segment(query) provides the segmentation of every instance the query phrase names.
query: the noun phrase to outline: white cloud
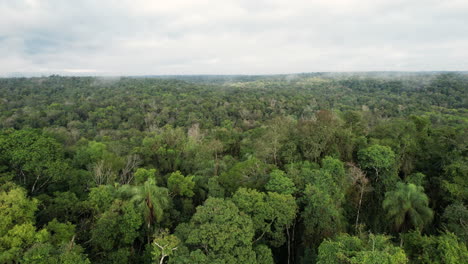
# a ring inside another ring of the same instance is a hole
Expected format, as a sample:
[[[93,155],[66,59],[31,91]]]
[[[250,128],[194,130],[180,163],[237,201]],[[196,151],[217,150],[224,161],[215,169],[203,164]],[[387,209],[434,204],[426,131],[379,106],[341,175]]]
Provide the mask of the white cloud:
[[[436,0],[417,1],[389,0],[323,0],[319,1],[301,0],[260,0],[256,1],[246,0],[174,0],[170,1],[154,0],[100,0],[67,1],[61,0],[0,0],[0,76],[12,73],[41,73],[115,75],[164,74],[250,74],[328,71],[437,70],[468,70],[468,2],[457,0],[440,1]]]

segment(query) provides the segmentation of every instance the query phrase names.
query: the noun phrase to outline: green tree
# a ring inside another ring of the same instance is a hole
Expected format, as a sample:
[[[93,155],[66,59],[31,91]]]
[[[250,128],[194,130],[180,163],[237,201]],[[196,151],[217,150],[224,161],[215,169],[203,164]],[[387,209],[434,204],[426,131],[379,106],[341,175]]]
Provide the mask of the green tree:
[[[422,187],[411,184],[406,184],[399,181],[394,191],[387,192],[385,195],[385,199],[382,206],[398,231],[407,231],[412,227],[413,227],[419,230],[432,221],[433,216],[433,212],[428,205],[428,198]]]
[[[11,170],[15,172],[16,182],[26,188],[33,194],[45,188],[50,184],[61,180],[66,174],[69,165],[64,161],[64,155],[62,147],[53,138],[43,135],[36,130],[19,130],[0,134],[0,155],[0,159],[4,159]]]
[[[139,231],[138,231],[143,223],[142,214],[138,212],[133,203],[116,199],[112,204],[111,207],[98,217],[91,231],[91,244],[93,245],[95,253],[95,258],[104,263],[128,263],[131,250],[130,248],[134,241],[139,235]],[[105,254],[99,253],[101,252],[105,252]]]
[[[344,234],[330,240],[331,239],[326,240],[320,244],[318,251],[318,264],[341,263],[366,264],[400,264],[409,263],[404,250],[391,244],[390,238],[382,235],[375,235],[371,234],[361,238]]]
[[[444,211],[442,219],[444,220],[444,226],[451,232],[457,235],[460,239],[466,243],[468,242],[468,210],[465,205],[456,203],[458,204],[452,204],[447,207]]]
[[[251,217],[255,231],[255,237],[254,242],[264,240],[269,244],[273,246],[278,247],[282,245],[286,242],[285,231],[291,227],[296,216],[297,206],[294,198],[289,194],[281,194],[274,192],[265,193],[250,189],[241,188],[233,195],[232,200],[236,205],[240,211],[245,213]]]
[[[447,232],[437,236],[424,236],[418,231],[411,231],[413,232],[406,233],[402,235],[403,244],[411,263],[422,264],[431,263],[442,263],[451,264],[464,263],[468,257],[468,251],[466,246],[457,236],[452,233]]]
[[[26,192],[23,188],[17,187],[7,191],[0,191],[0,262],[5,263],[10,263],[19,262],[25,251],[36,242],[42,242],[47,240],[49,236],[48,232],[44,229],[36,233],[36,228],[34,225],[34,215],[37,209],[38,201],[34,199],[29,200],[26,196]]]
[[[84,250],[80,245],[75,244],[75,226],[70,223],[60,223],[55,219],[47,224],[46,228],[50,235],[47,242],[36,243],[27,250],[23,256],[21,263],[42,264],[51,264],[49,263],[57,264],[61,263],[68,264],[78,263],[79,264],[91,264],[83,252]]]
[[[170,202],[168,191],[166,188],[161,187],[157,186],[154,179],[150,178],[142,185],[133,186],[125,185],[121,187],[119,191],[121,196],[128,199],[135,204],[144,217],[147,229],[151,230],[155,223],[159,222],[163,219],[164,215],[164,210],[168,209]]]
[[[275,169],[270,174],[270,178],[265,187],[266,190],[272,192],[276,192],[282,194],[291,194],[291,195],[295,193],[296,189],[292,180],[287,177],[283,171]]]
[[[167,183],[169,191],[174,195],[178,195],[182,196],[191,197],[194,195],[193,189],[195,185],[195,183],[193,180],[193,176],[186,176],[186,177],[179,171],[170,174],[169,178]]]
[[[249,158],[248,160],[241,162],[236,163],[229,171],[223,173],[219,176],[219,180],[221,184],[228,192],[233,193],[240,187],[260,189],[262,187],[267,183],[268,179],[267,173],[270,166],[255,158]]]
[[[256,263],[256,256],[252,246],[252,241],[254,234],[254,229],[250,217],[240,212],[233,202],[224,200],[219,198],[208,198],[202,206],[197,207],[197,211],[193,216],[188,225],[182,225],[178,227],[178,236],[182,238],[189,251],[187,252],[188,256],[178,256],[178,258],[174,259],[175,263],[183,263],[181,259],[185,259],[190,263],[223,263],[227,264],[244,263]]]
[[[168,230],[164,230],[159,232],[156,236],[153,241],[153,252],[152,250],[153,258],[156,263],[163,264],[165,259],[168,257],[171,257],[178,248],[179,244],[181,243],[177,236],[168,233]]]
[[[152,169],[138,168],[134,174],[134,181],[136,185],[142,184],[151,178],[155,180],[156,180],[156,175],[157,171],[156,169]]]
[[[309,246],[313,245],[317,246],[324,238],[331,237],[343,231],[345,226],[345,221],[342,209],[329,193],[317,186],[308,184],[305,189],[303,198],[305,205],[304,209],[301,215],[304,223],[304,231],[303,238]]]
[[[362,168],[368,169],[372,169],[375,173],[375,177],[379,180],[379,174],[384,170],[390,170],[395,163],[395,155],[391,148],[386,146],[376,145],[376,144],[364,149],[363,149],[358,152],[359,163]]]

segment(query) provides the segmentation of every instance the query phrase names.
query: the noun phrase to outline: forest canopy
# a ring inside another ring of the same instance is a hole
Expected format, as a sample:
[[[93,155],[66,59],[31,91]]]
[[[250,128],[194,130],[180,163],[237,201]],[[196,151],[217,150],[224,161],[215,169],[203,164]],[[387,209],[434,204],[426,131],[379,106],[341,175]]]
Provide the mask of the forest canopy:
[[[468,259],[468,151],[468,74],[461,72],[435,72],[431,73],[370,73],[356,74],[320,73],[262,76],[160,76],[107,78],[101,77],[66,77],[0,78],[0,263],[244,263],[261,264],[286,263],[462,263]]]

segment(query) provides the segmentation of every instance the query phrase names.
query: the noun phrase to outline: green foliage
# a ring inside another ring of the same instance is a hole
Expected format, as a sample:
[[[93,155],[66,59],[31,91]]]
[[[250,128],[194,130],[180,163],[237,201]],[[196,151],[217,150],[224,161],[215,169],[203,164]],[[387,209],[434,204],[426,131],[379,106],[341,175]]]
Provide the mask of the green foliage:
[[[255,158],[251,158],[247,160],[236,164],[228,171],[224,173],[220,176],[219,180],[221,184],[225,189],[231,193],[234,193],[239,187],[252,188],[259,189],[266,184],[268,180],[267,173],[269,166],[263,162]]]
[[[240,211],[245,213],[251,217],[255,234],[255,241],[262,239],[273,246],[278,247],[284,244],[286,240],[285,234],[285,230],[291,227],[296,216],[297,206],[294,198],[289,194],[281,194],[273,192],[270,192],[266,194],[252,189],[239,188],[233,196],[232,200],[236,205]]]
[[[177,170],[181,168],[183,157],[187,149],[188,145],[187,137],[182,128],[174,128],[170,125],[166,125],[155,133],[154,136],[144,138],[142,143],[141,154],[145,157],[159,170],[164,173]]]
[[[36,233],[36,228],[34,225],[34,214],[37,209],[38,201],[35,199],[31,200],[26,197],[26,193],[24,189],[18,187],[7,191],[0,191],[0,262],[5,263],[19,262],[19,261],[26,250],[35,243],[46,241],[49,237],[48,232],[44,229]]]
[[[52,138],[43,135],[36,130],[19,130],[0,134],[0,152],[8,167],[16,172],[15,178],[17,183],[22,185],[32,193],[34,193],[47,187],[51,183],[63,179],[65,173],[68,168],[68,164],[64,161],[63,150],[58,142]]]
[[[178,248],[179,244],[181,243],[177,236],[170,234],[169,234],[167,230],[163,230],[157,234],[153,241],[153,249],[152,254],[154,259],[156,263],[163,263],[163,262],[166,257],[171,257],[175,252]]]
[[[109,185],[99,185],[99,186],[91,188],[88,199],[88,204],[91,209],[98,213],[101,213],[107,210],[111,205],[115,197],[115,192],[116,192],[114,187]]]
[[[90,260],[82,253],[83,249],[76,245],[72,244],[68,245],[64,245],[58,248],[48,243],[37,243],[30,248],[24,255],[21,263],[34,264],[91,264]]]
[[[198,207],[190,222],[183,240],[190,250],[188,258],[194,263],[224,263],[228,264],[241,263],[255,263],[256,259],[256,255],[252,248],[252,240],[254,236],[254,230],[251,218],[240,212],[234,203],[218,198],[208,198],[203,205]]]
[[[0,191],[0,208],[3,210],[0,210],[0,236],[4,235],[16,225],[18,224],[33,223],[34,221],[34,214],[37,209],[38,200],[34,199],[31,200],[26,197],[26,193],[24,189],[18,187],[7,191]]]
[[[224,189],[219,183],[218,175],[214,177],[211,177],[208,181],[208,190],[209,196],[214,197],[220,198],[224,198],[225,194],[225,190]]]
[[[361,238],[345,234],[330,240],[326,240],[320,244],[318,251],[318,264],[339,263],[353,263],[358,264],[362,263],[371,264],[399,264],[408,263],[408,260],[403,249],[395,246],[390,242],[388,237],[381,235],[375,235],[371,234]]]
[[[411,184],[407,184],[399,182],[394,191],[387,192],[385,195],[385,199],[383,203],[383,207],[387,212],[388,217],[389,217],[398,231],[407,231],[412,227],[421,230],[426,225],[432,221],[433,215],[433,211],[429,208],[428,199],[422,187]]]
[[[45,195],[38,196],[40,197],[42,207],[37,216],[38,221],[43,223],[56,219],[62,222],[72,221],[77,222],[81,209],[81,204],[78,198],[75,193],[69,192],[54,192],[52,197]]]
[[[101,261],[111,263],[119,257],[119,263],[127,263],[129,255],[127,247],[131,246],[135,240],[139,235],[138,231],[143,223],[142,217],[131,202],[127,202],[120,200],[115,200],[109,209],[99,216],[91,231],[91,242],[96,252],[109,252],[103,255]]]
[[[273,170],[270,174],[270,179],[265,186],[266,191],[281,193],[282,194],[289,194],[291,195],[295,193],[296,189],[292,180],[287,177],[286,177],[284,172],[280,170]]]
[[[342,209],[336,201],[324,190],[312,185],[307,185],[305,190],[303,199],[305,204],[305,206],[301,216],[304,222],[304,227],[305,227],[303,239],[309,243],[307,244],[318,245],[325,238],[333,236],[343,231],[345,224]]]
[[[169,196],[168,190],[165,188],[157,186],[154,179],[150,178],[142,185],[135,186],[125,185],[120,188],[119,191],[120,196],[131,201],[136,207],[139,211],[144,217],[147,228],[151,230],[157,222],[161,222],[164,216],[164,212],[169,206],[170,201]]]
[[[54,245],[60,245],[66,243],[67,243],[73,240],[75,235],[75,226],[69,222],[67,223],[60,223],[55,219],[50,222],[45,227],[50,234],[50,237],[49,242]]]
[[[134,180],[135,184],[142,184],[148,180],[148,179],[152,179],[156,180],[156,176],[157,170],[155,169],[150,169],[138,168],[134,174]]]
[[[426,175],[425,175],[422,173],[414,173],[405,178],[405,180],[406,183],[410,183],[419,186],[425,186],[426,184]]]
[[[439,236],[425,236],[416,231],[401,235],[404,242],[404,247],[412,263],[442,263],[453,264],[465,262],[468,257],[468,252],[466,244],[462,243],[457,236],[451,233],[444,233]]]
[[[175,195],[185,196],[188,197],[192,197],[194,194],[193,189],[195,185],[195,183],[193,180],[193,176],[183,176],[180,171],[176,171],[178,172],[171,173],[168,179],[167,183],[169,191]]]
[[[375,170],[377,178],[379,172],[383,170],[389,170],[395,163],[395,155],[391,148],[386,146],[376,145],[371,145],[370,147],[360,150],[358,154],[360,164],[363,168],[367,169],[371,169]]]
[[[256,263],[259,264],[271,264],[275,263],[273,259],[272,253],[270,248],[268,246],[264,245],[259,245],[254,248],[256,255]]]
[[[458,236],[465,244],[468,242],[468,210],[465,205],[459,204],[451,204],[444,210],[443,219],[444,220],[446,229]]]
[[[0,78],[0,263],[271,263],[387,263],[406,263],[403,252],[382,235],[365,236],[365,232],[398,234],[412,263],[464,263],[466,253],[467,151],[468,125],[466,92],[468,85],[468,74],[460,73],[374,73],[348,74],[320,73],[266,76],[187,76],[104,79],[97,77]],[[403,234],[411,229],[426,230],[430,235]],[[357,236],[339,235],[346,231]]]
[[[444,168],[445,172],[445,176],[442,181],[442,186],[449,194],[447,198],[452,201],[457,201],[464,202],[468,201],[468,158],[465,157],[465,159],[456,161]]]

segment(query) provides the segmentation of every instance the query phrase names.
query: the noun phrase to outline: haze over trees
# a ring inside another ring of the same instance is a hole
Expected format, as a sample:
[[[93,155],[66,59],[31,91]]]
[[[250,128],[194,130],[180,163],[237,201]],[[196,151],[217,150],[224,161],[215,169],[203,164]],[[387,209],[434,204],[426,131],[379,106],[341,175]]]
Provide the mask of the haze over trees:
[[[464,73],[390,73],[340,74],[315,73],[309,74],[262,76],[192,76],[126,77],[111,79],[87,77],[0,78],[0,263],[244,263],[261,264],[284,263],[464,263],[468,258],[468,196],[467,113],[468,75]]]

